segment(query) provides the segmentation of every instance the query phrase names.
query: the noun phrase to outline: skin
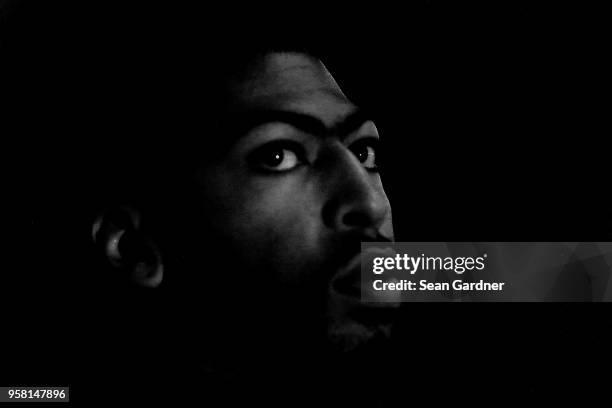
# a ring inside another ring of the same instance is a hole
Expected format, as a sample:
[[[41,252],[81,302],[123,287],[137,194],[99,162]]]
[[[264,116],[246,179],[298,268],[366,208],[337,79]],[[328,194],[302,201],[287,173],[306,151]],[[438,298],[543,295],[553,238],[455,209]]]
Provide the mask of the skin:
[[[254,304],[269,303],[278,309],[297,310],[285,323],[298,320],[303,323],[297,330],[306,330],[308,319],[323,321],[326,340],[342,351],[357,349],[379,333],[388,334],[389,325],[367,323],[352,313],[358,309],[395,307],[397,304],[363,305],[358,297],[335,285],[340,276],[359,274],[359,268],[347,272],[347,265],[360,251],[359,241],[393,240],[390,204],[377,171],[374,142],[380,137],[372,120],[356,121],[350,128],[341,125],[359,109],[346,96],[321,62],[306,55],[295,53],[272,53],[263,57],[242,76],[233,80],[230,87],[232,99],[230,117],[237,122],[256,112],[284,111],[308,116],[321,123],[322,129],[310,129],[277,119],[259,121],[234,140],[226,152],[198,169],[197,178],[201,209],[210,223],[207,227],[230,249],[235,270],[248,270],[245,279],[255,276],[252,283],[258,286]],[[279,140],[290,143],[274,147]],[[284,325],[284,333],[292,332]]]

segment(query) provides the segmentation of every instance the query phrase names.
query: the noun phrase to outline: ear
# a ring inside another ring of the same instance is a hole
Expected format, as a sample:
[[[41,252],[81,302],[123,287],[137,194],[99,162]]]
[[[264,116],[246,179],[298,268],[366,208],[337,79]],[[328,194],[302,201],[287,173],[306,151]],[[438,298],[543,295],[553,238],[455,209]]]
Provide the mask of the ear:
[[[121,275],[140,286],[147,287],[157,287],[163,280],[163,263],[161,253],[151,237],[143,231],[141,214],[132,208],[124,206],[105,211],[97,217],[93,224],[92,231],[93,242],[103,257],[108,261],[109,265]]]

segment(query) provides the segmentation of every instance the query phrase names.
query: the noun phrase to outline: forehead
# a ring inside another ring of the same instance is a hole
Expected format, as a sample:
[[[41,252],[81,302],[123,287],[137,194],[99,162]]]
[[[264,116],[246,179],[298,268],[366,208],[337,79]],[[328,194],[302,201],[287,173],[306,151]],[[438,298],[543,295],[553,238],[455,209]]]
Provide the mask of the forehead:
[[[245,75],[232,83],[231,89],[236,108],[240,110],[261,109],[288,110],[311,115],[320,119],[329,126],[357,109],[347,98],[325,66],[318,59],[299,53],[271,53],[265,55],[250,67]]]

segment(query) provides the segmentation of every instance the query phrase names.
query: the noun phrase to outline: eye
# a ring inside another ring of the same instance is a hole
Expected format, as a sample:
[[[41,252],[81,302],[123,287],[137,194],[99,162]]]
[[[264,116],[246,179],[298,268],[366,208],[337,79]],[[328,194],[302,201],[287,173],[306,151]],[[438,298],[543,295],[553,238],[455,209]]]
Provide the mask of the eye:
[[[257,170],[261,170],[273,172],[282,172],[292,170],[304,162],[304,155],[302,147],[297,143],[290,141],[274,141],[257,148],[254,152],[250,154],[247,160],[251,166]]]
[[[365,138],[355,142],[351,145],[350,149],[367,170],[374,171],[378,171],[376,156],[376,152],[378,143],[378,139],[372,138]]]

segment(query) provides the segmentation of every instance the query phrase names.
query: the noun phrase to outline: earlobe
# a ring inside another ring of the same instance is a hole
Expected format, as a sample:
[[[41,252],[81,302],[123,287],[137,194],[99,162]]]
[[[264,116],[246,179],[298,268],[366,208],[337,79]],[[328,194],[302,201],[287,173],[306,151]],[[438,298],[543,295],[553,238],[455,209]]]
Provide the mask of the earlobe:
[[[121,207],[104,212],[97,217],[92,227],[92,237],[94,244],[110,267],[119,273],[123,279],[128,279],[140,286],[147,287],[157,287],[163,280],[163,261],[161,253],[152,238],[143,231],[140,214],[132,208],[126,207]]]

